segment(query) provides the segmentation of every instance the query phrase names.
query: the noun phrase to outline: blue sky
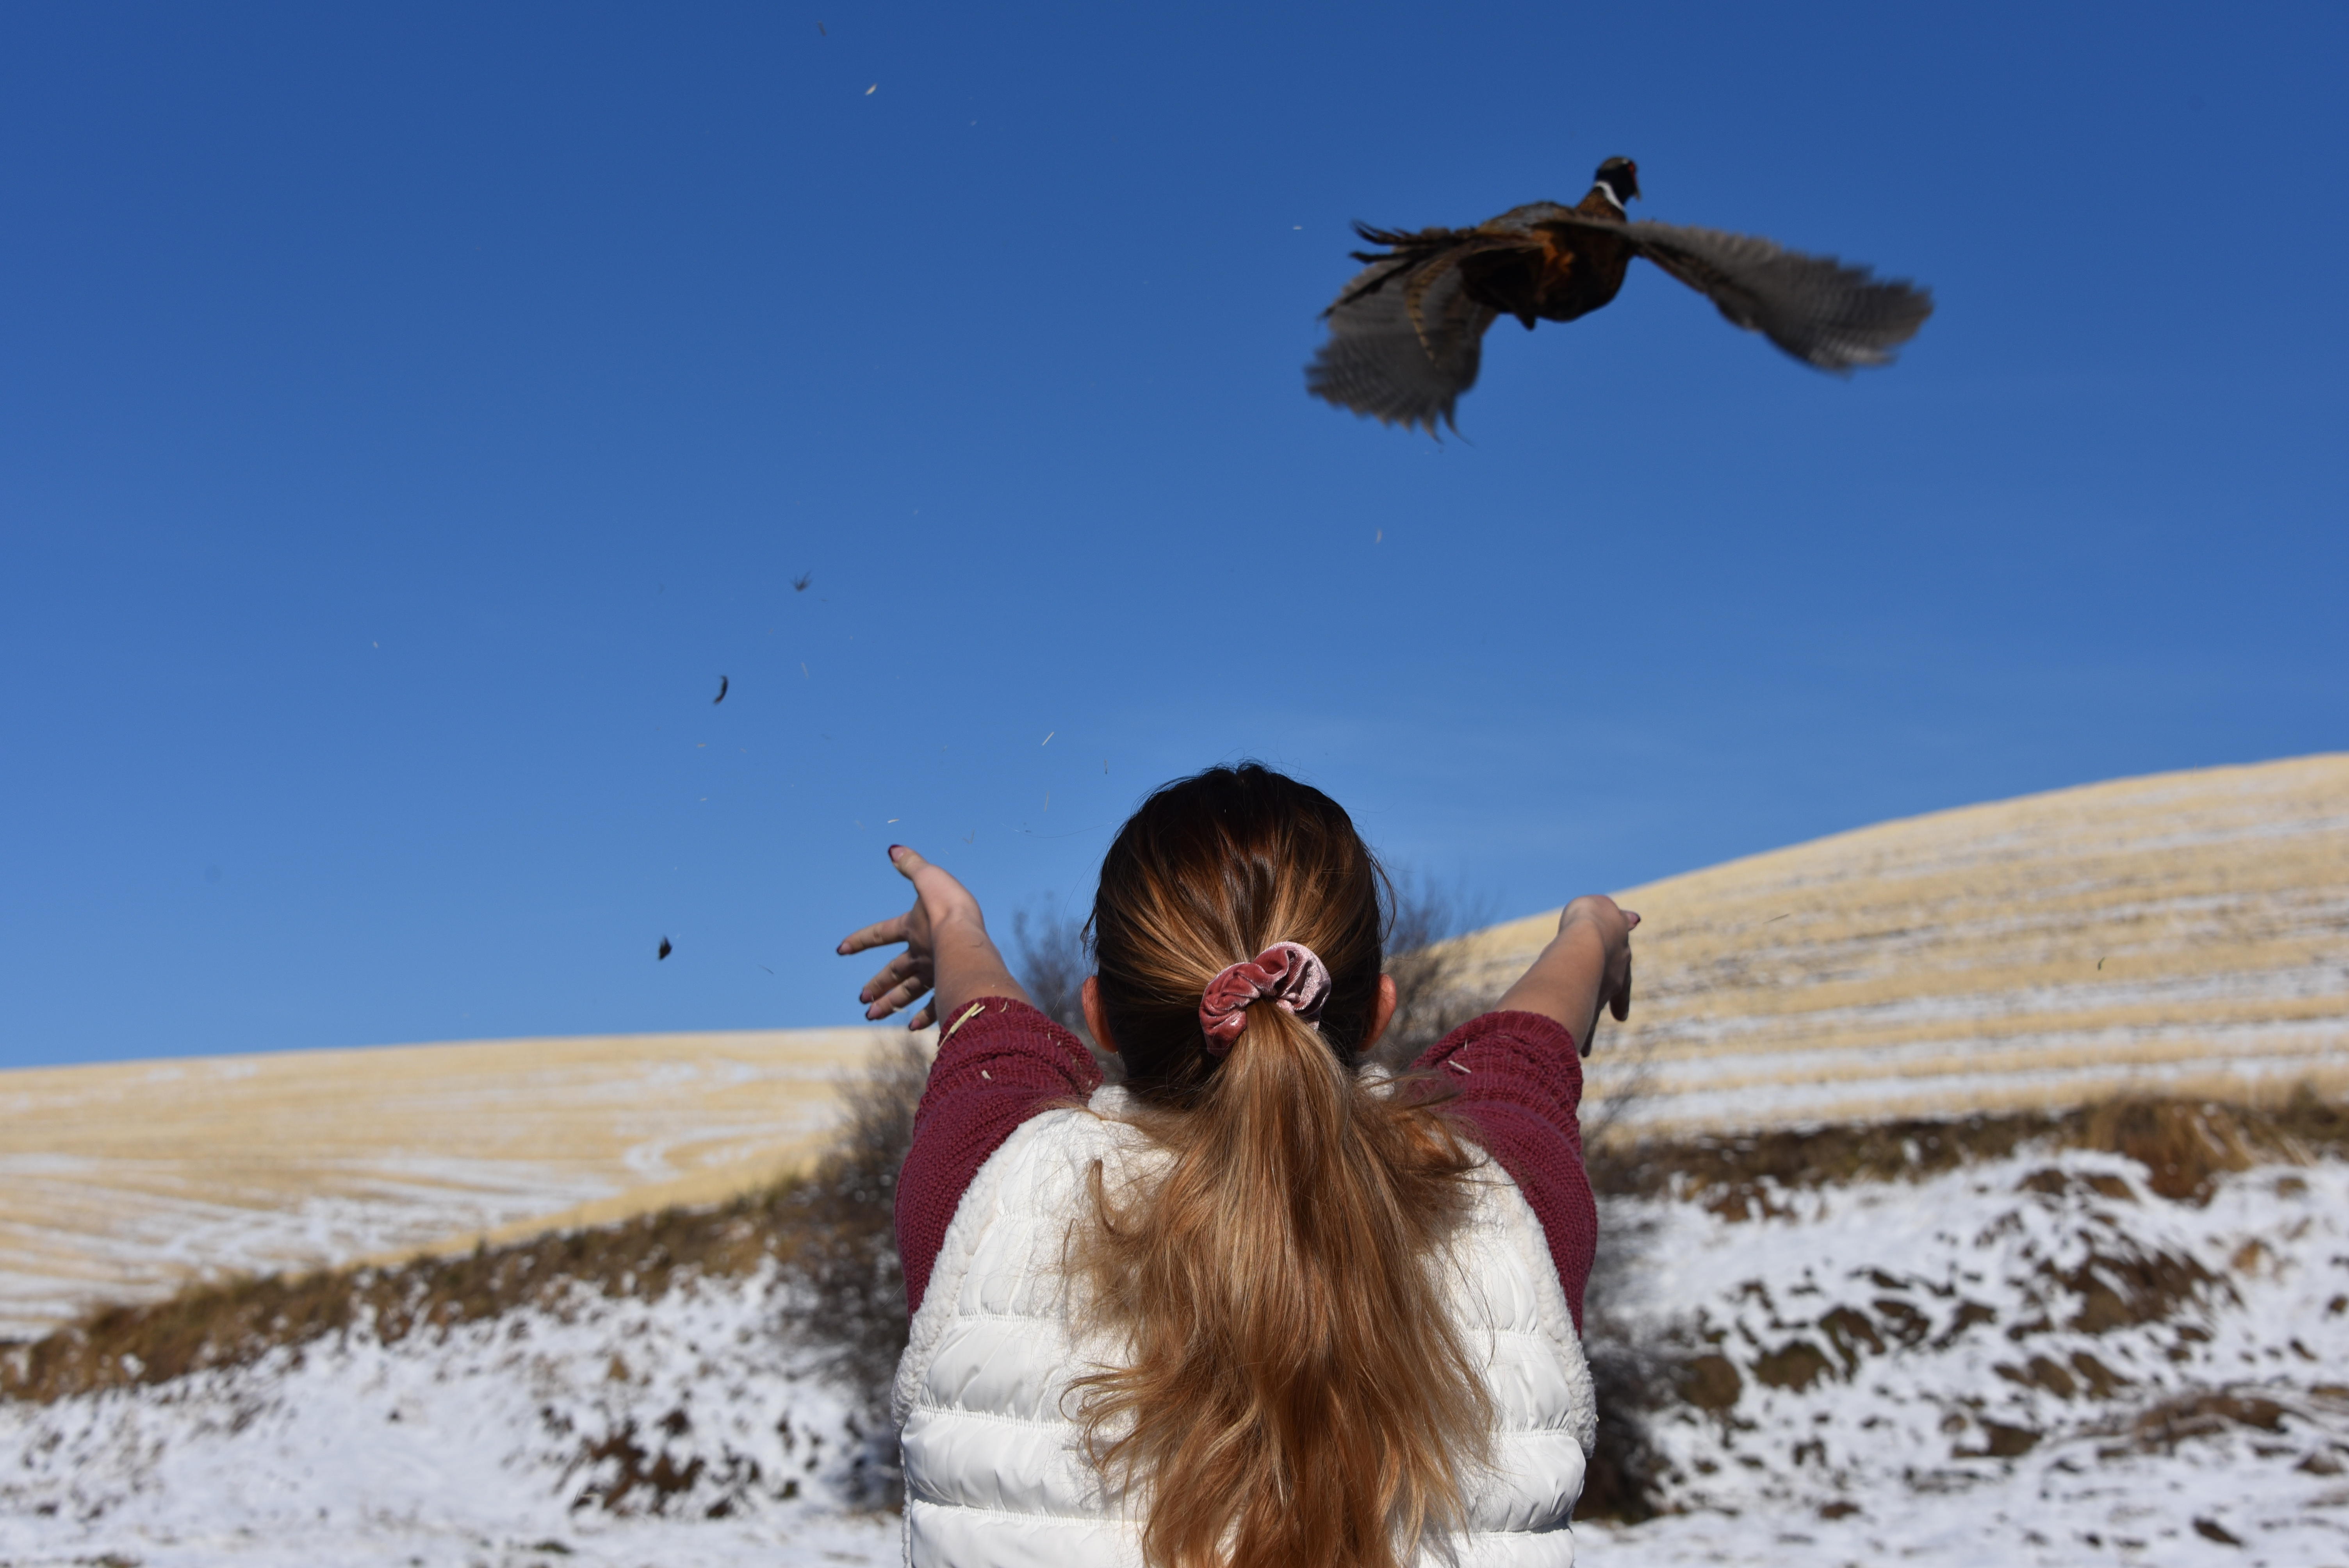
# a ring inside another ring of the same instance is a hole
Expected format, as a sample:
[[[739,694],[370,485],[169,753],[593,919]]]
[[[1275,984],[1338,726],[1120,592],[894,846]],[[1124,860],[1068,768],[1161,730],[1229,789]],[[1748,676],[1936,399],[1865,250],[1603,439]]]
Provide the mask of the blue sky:
[[[1331,789],[1387,854],[1513,913],[1889,817],[2116,776],[2334,749],[2347,743],[2341,149],[2349,145],[2349,15],[2337,6],[968,6],[812,3],[792,6],[15,6],[0,31],[0,1064],[518,1035],[846,1022],[868,962],[831,956],[838,934],[901,903],[882,849],[903,839],[964,874],[992,909],[1082,903],[1105,838],[1149,786],[1217,760],[1259,756]],[[1351,271],[1346,222],[1469,223],[1526,200],[1576,200],[1612,153],[1640,160],[1648,217],[1757,232],[1930,284],[1940,310],[1897,367],[1840,382],[1795,366],[1653,271],[1581,324],[1495,330],[1455,441],[1361,423],[1302,394],[1318,312]]]

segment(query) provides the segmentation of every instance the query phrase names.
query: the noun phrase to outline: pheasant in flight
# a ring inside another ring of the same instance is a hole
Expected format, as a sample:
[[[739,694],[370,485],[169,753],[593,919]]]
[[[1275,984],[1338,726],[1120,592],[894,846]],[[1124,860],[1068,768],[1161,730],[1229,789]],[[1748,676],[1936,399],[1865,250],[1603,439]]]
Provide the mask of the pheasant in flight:
[[[1306,371],[1308,391],[1335,405],[1408,428],[1453,422],[1457,398],[1476,382],[1483,335],[1499,315],[1514,315],[1530,331],[1537,320],[1572,321],[1613,301],[1633,257],[1642,257],[1710,298],[1732,324],[1762,333],[1792,356],[1832,373],[1890,363],[1893,349],[1914,335],[1933,309],[1929,292],[1901,281],[1876,281],[1867,268],[1790,251],[1763,238],[1627,219],[1625,203],[1640,195],[1636,163],[1619,156],[1599,165],[1591,191],[1574,208],[1544,201],[1519,207],[1471,229],[1393,232],[1356,224],[1361,237],[1383,250],[1353,253],[1366,264],[1325,314],[1330,334]]]

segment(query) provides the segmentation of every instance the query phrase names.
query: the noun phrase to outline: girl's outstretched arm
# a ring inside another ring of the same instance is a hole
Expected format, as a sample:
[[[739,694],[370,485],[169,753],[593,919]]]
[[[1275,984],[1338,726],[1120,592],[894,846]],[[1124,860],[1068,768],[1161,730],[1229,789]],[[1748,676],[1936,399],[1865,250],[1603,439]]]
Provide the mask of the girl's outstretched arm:
[[[1628,1016],[1630,992],[1630,933],[1640,918],[1601,895],[1578,899],[1564,911],[1556,937],[1492,1012],[1459,1027],[1418,1059],[1414,1068],[1454,1078],[1449,1109],[1471,1125],[1474,1137],[1517,1185],[1541,1226],[1578,1331],[1583,1322],[1583,1296],[1595,1255],[1599,1217],[1582,1155],[1578,1116],[1583,1086],[1577,1046],[1587,1056],[1599,1010],[1610,1007],[1619,1021]]]
[[[986,1161],[1026,1119],[1052,1106],[1089,1097],[1102,1078],[1081,1041],[1038,1012],[988,935],[978,903],[956,879],[904,846],[891,846],[892,865],[916,885],[916,902],[905,914],[861,929],[838,944],[842,954],[902,943],[905,948],[870,979],[860,993],[868,1018],[879,1019],[931,995],[909,1021],[915,1030],[938,1021],[947,1025],[915,1120],[913,1141],[896,1184],[896,1223],[909,1311],[918,1309],[959,1201]]]
[[[907,913],[862,928],[843,940],[835,951],[843,955],[900,943],[905,949],[877,972],[859,992],[869,1019],[880,1020],[929,995],[931,999],[909,1019],[908,1029],[918,1030],[956,1014],[980,997],[1002,997],[1033,1005],[988,936],[978,902],[956,879],[903,845],[889,848],[892,865],[915,886],[916,901]]]
[[[1557,934],[1526,972],[1497,1002],[1495,1011],[1524,1011],[1548,1017],[1574,1034],[1584,1056],[1588,1054],[1602,1007],[1619,1022],[1628,1017],[1631,995],[1630,933],[1641,919],[1638,913],[1621,909],[1606,895],[1585,895],[1565,906]]]

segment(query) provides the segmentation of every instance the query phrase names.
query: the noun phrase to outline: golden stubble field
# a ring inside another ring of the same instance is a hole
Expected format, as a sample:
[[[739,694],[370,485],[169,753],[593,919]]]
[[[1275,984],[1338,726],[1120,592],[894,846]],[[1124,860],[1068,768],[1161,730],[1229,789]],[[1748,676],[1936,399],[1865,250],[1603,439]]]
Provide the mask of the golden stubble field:
[[[2062,1107],[2134,1088],[2257,1102],[2280,1099],[2302,1081],[2334,1097],[2349,1088],[2349,755],[2118,780],[1882,824],[1658,882],[1619,895],[1644,917],[1637,938],[1633,1020],[1601,1030],[1591,1078],[1594,1098],[1630,1093],[1623,1121],[1661,1130],[1857,1120],[1971,1110]],[[1555,932],[1553,911],[1460,939],[1469,967],[1489,985],[1504,984]]]
[[[2349,755],[2110,782],[1879,825],[1655,882],[1620,895],[1641,913],[1634,1020],[1603,1033],[1592,1066],[1593,1099],[1624,1108],[1623,1126],[1687,1130],[2075,1104],[2132,1088],[2266,1101],[2305,1081],[2334,1096],[2349,1091]],[[126,1063],[0,1073],[0,1337],[35,1333],[90,1300],[152,1296],[204,1272],[294,1267],[450,1244],[730,1195],[802,1162],[834,1121],[838,1088],[888,1030],[846,1029],[502,1041]],[[1470,974],[1496,991],[1555,929],[1555,911],[1460,939]]]
[[[885,1029],[843,1028],[507,1040],[104,1064],[0,1072],[0,1337],[34,1334],[88,1301],[161,1295],[195,1274],[341,1262],[723,1197],[775,1177],[805,1160],[834,1123],[839,1087],[856,1072]]]

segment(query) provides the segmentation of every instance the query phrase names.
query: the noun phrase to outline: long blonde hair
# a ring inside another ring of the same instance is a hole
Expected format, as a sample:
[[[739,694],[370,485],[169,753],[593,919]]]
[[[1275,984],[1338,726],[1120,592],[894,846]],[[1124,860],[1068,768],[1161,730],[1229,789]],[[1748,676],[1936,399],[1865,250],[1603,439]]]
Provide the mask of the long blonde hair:
[[[1398,1568],[1427,1536],[1462,1522],[1464,1471],[1485,1459],[1491,1399],[1449,1316],[1442,1275],[1445,1241],[1465,1214],[1470,1156],[1428,1092],[1371,1093],[1356,1075],[1377,1011],[1384,877],[1343,810],[1322,793],[1254,764],[1206,772],[1160,789],[1125,826],[1106,856],[1092,924],[1102,1019],[1121,1053],[1141,1129],[1173,1158],[1146,1189],[1112,1191],[1095,1169],[1096,1223],[1080,1228],[1073,1254],[1096,1324],[1120,1336],[1131,1362],[1076,1382],[1090,1452],[1108,1481],[1138,1501],[1150,1568]],[[1327,963],[1334,984],[1318,1030],[1267,999],[1255,1003],[1227,1055],[1209,1054],[1197,1007],[1216,972],[1281,940],[1302,942]]]

